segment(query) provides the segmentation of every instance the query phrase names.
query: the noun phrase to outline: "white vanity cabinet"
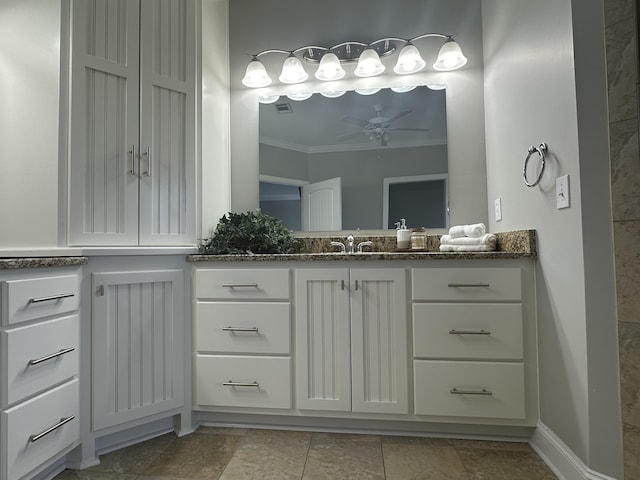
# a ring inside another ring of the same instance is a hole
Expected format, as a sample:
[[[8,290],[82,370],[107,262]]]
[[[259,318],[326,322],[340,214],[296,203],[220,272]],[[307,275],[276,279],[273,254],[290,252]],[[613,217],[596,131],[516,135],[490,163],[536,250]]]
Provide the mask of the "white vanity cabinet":
[[[408,414],[408,371],[406,270],[401,268],[300,268],[295,271],[297,409],[314,410],[400,414]]]
[[[215,269],[197,267],[194,272],[194,296],[195,402],[196,408],[244,407],[276,409],[290,409],[292,405],[291,383],[292,361],[291,338],[291,303],[290,270],[285,268]]]
[[[524,423],[534,421],[537,404],[535,398],[535,329],[529,294],[523,291],[523,277],[529,273],[516,266],[493,267],[476,265],[472,267],[413,268],[411,272],[414,373],[414,406],[416,415],[493,420],[499,419]]]
[[[79,321],[78,317],[79,293],[79,274],[76,268],[36,269],[0,272],[0,480],[14,480],[30,478],[75,447],[79,441]]]
[[[129,0],[122,2],[91,0],[73,0],[72,5],[72,50],[69,188],[69,245],[194,245],[196,237],[196,73],[197,53],[196,2],[191,0],[160,2],[153,0]]]

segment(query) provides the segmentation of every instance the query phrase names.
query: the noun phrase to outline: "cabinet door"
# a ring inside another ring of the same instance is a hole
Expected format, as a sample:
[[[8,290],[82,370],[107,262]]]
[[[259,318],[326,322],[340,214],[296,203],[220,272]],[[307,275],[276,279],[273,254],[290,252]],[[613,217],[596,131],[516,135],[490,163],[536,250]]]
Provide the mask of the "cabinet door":
[[[92,313],[92,388],[93,430],[97,430],[183,406],[184,400],[183,364],[184,342],[184,299],[183,272],[179,270],[154,270],[150,271],[93,274],[92,283],[93,298]]]
[[[138,1],[78,0],[73,2],[72,75],[69,178],[69,245],[136,245],[138,241],[138,190],[137,161],[131,148],[138,143],[139,79],[139,39],[138,34],[139,12]]]
[[[351,311],[352,411],[359,412],[406,414],[408,410],[408,358],[406,270],[402,269],[352,269],[351,274]]]
[[[196,47],[195,2],[188,0],[160,1],[153,0],[141,0],[141,14],[140,93],[141,97],[140,150],[140,243],[144,245],[182,245],[195,243],[195,121]]]
[[[348,271],[344,269],[297,269],[295,275],[296,301],[296,352],[297,408],[304,410],[318,410],[351,411],[351,390],[349,312],[349,302]]]

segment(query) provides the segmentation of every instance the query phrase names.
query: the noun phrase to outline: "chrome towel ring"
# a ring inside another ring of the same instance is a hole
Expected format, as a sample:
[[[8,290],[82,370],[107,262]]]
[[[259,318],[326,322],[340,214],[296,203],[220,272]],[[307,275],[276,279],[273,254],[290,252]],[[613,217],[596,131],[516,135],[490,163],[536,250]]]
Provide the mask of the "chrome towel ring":
[[[530,146],[528,150],[528,154],[525,160],[523,170],[523,177],[525,185],[529,187],[533,187],[537,185],[541,180],[545,167],[545,155],[548,148],[546,143],[542,142],[538,147]],[[530,158],[536,151],[540,158],[541,162],[541,166],[538,177],[536,179],[533,183],[529,182],[527,178],[527,169]]]

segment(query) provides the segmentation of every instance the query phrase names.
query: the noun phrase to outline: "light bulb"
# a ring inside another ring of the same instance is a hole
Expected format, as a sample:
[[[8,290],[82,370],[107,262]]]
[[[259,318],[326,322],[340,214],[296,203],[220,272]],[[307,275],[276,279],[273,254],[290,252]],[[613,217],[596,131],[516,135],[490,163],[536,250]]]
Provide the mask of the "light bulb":
[[[401,50],[396,64],[393,71],[398,74],[408,74],[415,73],[423,69],[426,63],[422,58],[417,48],[412,43],[407,43]]]
[[[321,59],[318,69],[314,75],[320,80],[327,81],[338,80],[345,76],[346,72],[342,67],[338,58],[333,52],[327,51]]]
[[[433,66],[434,70],[445,71],[451,71],[462,67],[467,63],[467,59],[462,52],[460,47],[453,39],[449,38],[442,46],[440,50],[436,61]]]

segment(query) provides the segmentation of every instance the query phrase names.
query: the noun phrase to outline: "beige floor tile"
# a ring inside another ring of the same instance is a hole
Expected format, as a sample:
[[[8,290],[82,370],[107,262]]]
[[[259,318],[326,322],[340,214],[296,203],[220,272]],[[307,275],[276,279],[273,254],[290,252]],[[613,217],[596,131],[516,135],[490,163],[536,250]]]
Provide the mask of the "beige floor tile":
[[[114,451],[100,456],[100,464],[85,471],[86,472],[125,473],[128,474],[140,474],[174,442],[177,438],[172,432],[137,444],[132,446]]]
[[[467,471],[470,480],[556,480],[555,476],[535,453],[523,451],[508,451],[477,448],[471,449],[459,448],[457,451]]]
[[[246,435],[219,480],[301,480],[312,434],[308,432],[295,432],[264,430],[253,430]]]
[[[312,439],[302,480],[384,480],[384,470],[380,437],[376,436],[313,433]]]
[[[166,452],[149,466],[143,473],[148,477],[169,477],[193,479],[217,479],[224,469],[241,441],[242,436],[226,435],[214,435],[193,434],[183,437],[177,438]]]
[[[383,443],[383,450],[386,480],[468,480],[469,477],[454,447],[434,443],[397,444]]]

